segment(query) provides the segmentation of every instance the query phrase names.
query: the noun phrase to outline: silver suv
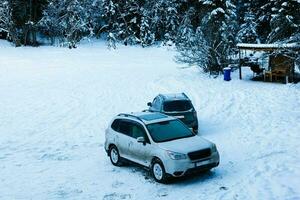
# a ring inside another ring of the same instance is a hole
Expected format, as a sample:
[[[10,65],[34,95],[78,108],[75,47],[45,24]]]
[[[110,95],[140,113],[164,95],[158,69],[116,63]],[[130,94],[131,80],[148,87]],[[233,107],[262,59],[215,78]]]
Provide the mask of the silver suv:
[[[166,182],[170,176],[179,177],[189,173],[204,170],[209,170],[219,165],[219,154],[215,145],[207,140],[195,134],[181,121],[176,118],[161,113],[149,112],[140,112],[142,113],[120,114],[114,118],[106,130],[105,139],[105,149],[113,165],[117,166],[121,166],[124,161],[131,161],[137,163],[150,169],[154,179],[158,182]]]

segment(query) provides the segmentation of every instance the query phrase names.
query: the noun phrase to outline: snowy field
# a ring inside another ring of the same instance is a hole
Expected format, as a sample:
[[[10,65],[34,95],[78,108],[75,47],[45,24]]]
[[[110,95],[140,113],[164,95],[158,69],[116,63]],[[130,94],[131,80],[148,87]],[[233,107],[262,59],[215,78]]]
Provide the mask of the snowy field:
[[[222,199],[300,200],[300,84],[284,84],[253,82],[248,79],[253,75],[248,73],[246,80],[238,80],[236,71],[231,82],[224,82],[221,77],[214,79],[200,73],[197,68],[187,68],[183,65],[176,64],[173,59],[174,52],[165,48],[118,47],[118,49],[110,51],[102,43],[84,44],[73,50],[54,47],[44,47],[34,48],[30,47],[14,48],[4,41],[0,41],[0,200],[31,199],[37,200],[52,199],[88,200],[145,199],[179,200]],[[119,168],[112,166],[103,148],[104,138],[104,131],[112,117],[121,112],[139,111],[146,108],[146,103],[159,93],[171,93],[173,92],[186,92],[193,102],[198,113],[201,135],[217,144],[221,157],[220,166],[208,173],[177,181],[169,185],[158,184],[150,177],[147,171],[135,166],[127,166]]]

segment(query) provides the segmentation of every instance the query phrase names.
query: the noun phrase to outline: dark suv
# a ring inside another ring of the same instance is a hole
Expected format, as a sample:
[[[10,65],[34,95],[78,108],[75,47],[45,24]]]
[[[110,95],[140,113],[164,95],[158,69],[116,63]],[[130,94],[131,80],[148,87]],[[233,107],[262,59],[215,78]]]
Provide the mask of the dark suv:
[[[195,109],[192,104],[191,100],[189,99],[185,93],[181,93],[179,94],[160,94],[154,98],[153,103],[149,102],[147,105],[149,106],[149,111],[156,112],[160,112],[165,114],[171,116],[175,117],[179,119],[196,133],[198,132],[198,123],[197,114]]]

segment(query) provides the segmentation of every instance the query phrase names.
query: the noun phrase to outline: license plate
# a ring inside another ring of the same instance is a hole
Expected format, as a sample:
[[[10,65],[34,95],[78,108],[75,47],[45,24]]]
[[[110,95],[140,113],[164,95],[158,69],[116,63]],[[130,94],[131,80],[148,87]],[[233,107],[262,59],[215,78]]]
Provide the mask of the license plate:
[[[173,116],[179,119],[182,119],[186,118],[182,115],[180,116]]]
[[[195,165],[195,167],[197,167],[205,165],[210,163],[210,160],[206,160],[204,161],[196,162]]]

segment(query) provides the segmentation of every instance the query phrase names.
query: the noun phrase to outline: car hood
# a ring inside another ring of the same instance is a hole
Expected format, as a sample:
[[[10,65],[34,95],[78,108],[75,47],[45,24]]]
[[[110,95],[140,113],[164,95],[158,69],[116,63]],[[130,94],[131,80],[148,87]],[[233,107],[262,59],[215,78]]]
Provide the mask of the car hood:
[[[159,143],[158,146],[163,149],[166,150],[172,151],[174,152],[187,154],[189,152],[195,151],[207,148],[211,148],[213,144],[213,143],[199,136],[193,136],[195,137],[191,137],[174,140],[166,142]]]

